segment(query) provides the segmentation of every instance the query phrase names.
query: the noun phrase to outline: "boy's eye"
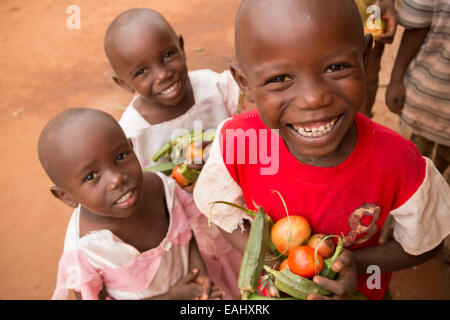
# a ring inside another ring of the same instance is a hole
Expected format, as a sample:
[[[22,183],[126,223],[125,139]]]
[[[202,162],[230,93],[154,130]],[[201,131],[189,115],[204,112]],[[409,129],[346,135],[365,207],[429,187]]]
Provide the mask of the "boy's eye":
[[[118,161],[124,160],[128,155],[128,152],[124,152],[124,153],[119,154],[116,159]]]
[[[279,75],[274,77],[273,77],[266,81],[266,84],[271,83],[279,83],[286,82],[292,80],[292,78],[290,76],[286,75]]]
[[[95,174],[92,172],[93,173],[89,173],[84,179],[83,182],[88,182],[94,179],[95,178]]]
[[[145,73],[145,69],[143,68],[139,69],[135,74],[135,77],[137,77],[144,74]]]
[[[166,52],[163,57],[164,59],[168,59],[176,53],[173,51],[168,51],[170,52]]]
[[[335,65],[331,65],[326,69],[325,73],[330,73],[337,72],[349,67],[351,65],[345,64],[333,64]]]

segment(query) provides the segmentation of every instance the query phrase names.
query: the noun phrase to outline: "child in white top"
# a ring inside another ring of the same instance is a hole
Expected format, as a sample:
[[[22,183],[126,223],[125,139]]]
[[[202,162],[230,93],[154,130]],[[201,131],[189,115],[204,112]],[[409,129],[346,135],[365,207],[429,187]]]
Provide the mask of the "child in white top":
[[[239,103],[240,91],[229,71],[218,74],[210,70],[199,70],[188,72],[182,37],[177,35],[165,18],[153,10],[140,8],[126,11],[114,19],[108,28],[105,37],[105,52],[115,73],[114,81],[123,88],[131,93],[137,93],[122,116],[119,122],[127,136],[133,143],[136,154],[143,168],[154,165],[152,158],[156,151],[176,134],[176,130],[201,130],[214,129],[224,120],[235,112]],[[237,279],[241,254],[226,242],[216,226],[207,227],[207,220],[195,206],[191,194],[186,192],[183,203],[184,208],[189,212],[194,235],[206,239],[204,232],[208,234],[210,241],[199,242],[199,248],[212,280],[226,291],[230,298],[238,296]]]

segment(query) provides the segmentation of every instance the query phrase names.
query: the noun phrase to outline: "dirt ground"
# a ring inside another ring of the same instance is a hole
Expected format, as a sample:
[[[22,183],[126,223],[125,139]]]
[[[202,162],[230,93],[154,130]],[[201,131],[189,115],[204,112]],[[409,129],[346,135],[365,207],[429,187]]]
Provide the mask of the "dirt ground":
[[[38,135],[48,120],[61,111],[69,107],[95,107],[111,113],[117,120],[132,97],[111,80],[112,73],[103,51],[103,35],[109,22],[122,11],[134,7],[150,7],[162,13],[183,36],[190,69],[208,68],[217,71],[226,70],[233,57],[233,18],[240,0],[151,0],[143,1],[119,0],[113,1],[101,0],[53,1],[49,0],[31,1],[0,0],[0,95],[2,99],[0,105],[1,153],[0,214],[0,299],[50,299],[54,287],[58,261],[63,248],[65,230],[72,210],[52,197],[49,191],[50,182],[41,168],[37,157],[36,148]],[[448,266],[434,259],[424,265],[394,274],[391,290],[394,299],[450,299]],[[387,83],[399,37],[395,44],[387,48],[383,60],[379,93],[375,107],[375,120],[395,130],[397,126],[397,118],[388,112],[384,104],[384,87]],[[71,14],[65,12],[67,7],[74,4],[80,7],[81,29],[69,29],[65,23]]]

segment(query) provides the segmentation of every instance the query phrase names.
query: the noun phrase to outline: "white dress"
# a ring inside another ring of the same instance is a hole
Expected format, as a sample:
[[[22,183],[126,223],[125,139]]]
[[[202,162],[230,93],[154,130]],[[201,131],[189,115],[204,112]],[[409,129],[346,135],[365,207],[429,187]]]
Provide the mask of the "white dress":
[[[157,124],[150,124],[143,118],[135,108],[134,104],[138,96],[135,96],[124,112],[119,122],[127,137],[132,139],[135,152],[143,168],[149,167],[155,164],[152,160],[153,154],[165,143],[171,138],[181,134],[183,131],[197,129],[204,131],[210,129],[215,130],[220,123],[225,119],[230,117],[236,111],[239,101],[239,96],[240,90],[229,71],[225,71],[220,74],[210,70],[203,69],[189,72],[189,77],[192,87],[194,95],[195,103],[186,113],[172,120]],[[157,163],[167,161],[161,158]]]

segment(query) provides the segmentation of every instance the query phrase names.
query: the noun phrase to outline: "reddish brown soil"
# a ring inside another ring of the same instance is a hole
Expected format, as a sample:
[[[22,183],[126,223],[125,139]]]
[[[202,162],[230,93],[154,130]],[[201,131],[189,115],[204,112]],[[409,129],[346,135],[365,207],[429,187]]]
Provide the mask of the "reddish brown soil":
[[[240,0],[172,0],[132,1],[80,0],[75,2],[81,8],[81,30],[70,30],[65,26],[68,15],[65,9],[75,1],[25,0],[0,0],[0,97],[1,154],[0,217],[0,299],[50,299],[55,283],[58,260],[62,250],[66,225],[72,210],[52,197],[49,191],[50,182],[41,168],[36,153],[37,139],[40,131],[49,119],[59,112],[69,107],[92,107],[104,110],[118,118],[131,97],[111,80],[112,73],[104,54],[102,43],[104,32],[109,22],[119,13],[132,7],[151,7],[161,12],[183,36],[190,69],[209,68],[218,71],[226,69],[233,56],[233,16]],[[413,270],[395,273],[392,290],[394,298],[430,299],[449,298],[448,275],[448,266],[434,260]],[[396,130],[396,118],[389,113],[383,104],[384,89],[381,89],[375,110],[375,119]],[[391,46],[384,58],[381,85],[387,83],[395,45]]]

